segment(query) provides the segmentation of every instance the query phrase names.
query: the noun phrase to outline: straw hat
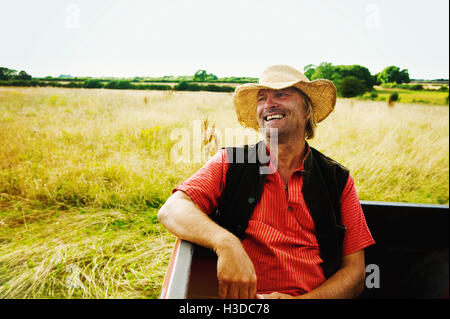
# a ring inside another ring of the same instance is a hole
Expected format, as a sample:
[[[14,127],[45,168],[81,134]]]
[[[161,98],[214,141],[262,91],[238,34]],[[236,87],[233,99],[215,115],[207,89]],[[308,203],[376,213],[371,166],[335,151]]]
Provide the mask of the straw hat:
[[[240,124],[247,127],[258,129],[259,126],[256,115],[257,97],[258,91],[262,89],[282,89],[290,87],[296,87],[308,96],[311,102],[315,120],[317,123],[325,119],[334,109],[336,101],[336,88],[330,80],[324,79],[319,79],[311,81],[301,72],[287,65],[275,65],[267,68],[262,74],[258,83],[248,83],[237,87],[234,94],[234,105]]]

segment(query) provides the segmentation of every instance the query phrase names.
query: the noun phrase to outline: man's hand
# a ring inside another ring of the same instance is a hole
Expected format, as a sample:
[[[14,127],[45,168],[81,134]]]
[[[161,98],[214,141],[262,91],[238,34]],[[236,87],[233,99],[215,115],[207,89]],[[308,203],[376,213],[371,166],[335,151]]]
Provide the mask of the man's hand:
[[[258,299],[294,299],[296,298],[290,295],[277,292],[273,292],[269,294],[257,294],[256,297]]]
[[[216,250],[218,256],[217,269],[217,273],[219,285],[219,298],[244,299],[255,299],[257,279],[253,264],[244,249],[240,241],[236,238],[235,238]]]
[[[361,293],[364,288],[365,271],[364,250],[361,250],[345,256],[343,256],[341,269],[319,286],[311,291],[302,295],[296,296],[292,296],[276,292],[269,294],[257,294],[255,298],[262,299],[323,299],[331,299],[356,298]]]
[[[161,208],[158,213],[158,219],[167,229],[177,236],[186,240],[211,249],[215,251],[218,257],[217,270],[219,285],[219,297],[224,298],[255,298],[256,290],[256,275],[253,264],[244,249],[239,239],[234,235],[214,222],[194,204],[187,194],[181,191],[177,191],[171,196]]]

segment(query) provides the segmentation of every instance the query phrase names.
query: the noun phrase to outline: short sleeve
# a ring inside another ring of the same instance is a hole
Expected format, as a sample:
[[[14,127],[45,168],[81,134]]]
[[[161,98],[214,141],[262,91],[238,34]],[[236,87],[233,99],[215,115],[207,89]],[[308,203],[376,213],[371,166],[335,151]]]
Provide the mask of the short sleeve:
[[[226,178],[226,174],[229,165],[227,159],[227,155],[226,150],[222,149],[208,160],[203,167],[186,180],[177,186],[172,192],[179,191],[185,192],[202,211],[208,215],[212,213],[218,205],[219,199],[225,186]]]
[[[353,177],[349,175],[346,185],[341,195],[340,201],[341,207],[341,220],[343,225],[346,226],[346,232],[343,244],[343,255],[348,255],[365,248],[375,243],[366,222],[362,208],[357,195]]]

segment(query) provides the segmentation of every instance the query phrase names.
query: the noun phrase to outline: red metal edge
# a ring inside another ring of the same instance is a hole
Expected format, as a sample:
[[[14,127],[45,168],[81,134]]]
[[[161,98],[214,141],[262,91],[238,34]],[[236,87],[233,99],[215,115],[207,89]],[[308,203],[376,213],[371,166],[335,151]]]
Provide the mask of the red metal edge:
[[[166,273],[161,291],[160,299],[167,299],[167,296],[168,288],[170,284],[172,277],[173,268],[175,263],[176,256],[180,247],[181,243],[181,239],[177,238],[173,249],[168,267]]]

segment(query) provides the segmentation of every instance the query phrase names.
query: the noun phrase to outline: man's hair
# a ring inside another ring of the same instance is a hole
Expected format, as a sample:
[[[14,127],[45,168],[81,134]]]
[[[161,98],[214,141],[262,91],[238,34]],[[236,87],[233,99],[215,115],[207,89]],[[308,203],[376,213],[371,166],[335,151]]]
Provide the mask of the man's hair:
[[[307,139],[311,139],[314,137],[315,133],[315,129],[317,125],[317,124],[314,117],[314,113],[312,108],[312,104],[308,96],[298,88],[294,87],[301,95],[303,97],[305,109],[306,113],[308,117],[306,122],[305,131],[305,138]]]

